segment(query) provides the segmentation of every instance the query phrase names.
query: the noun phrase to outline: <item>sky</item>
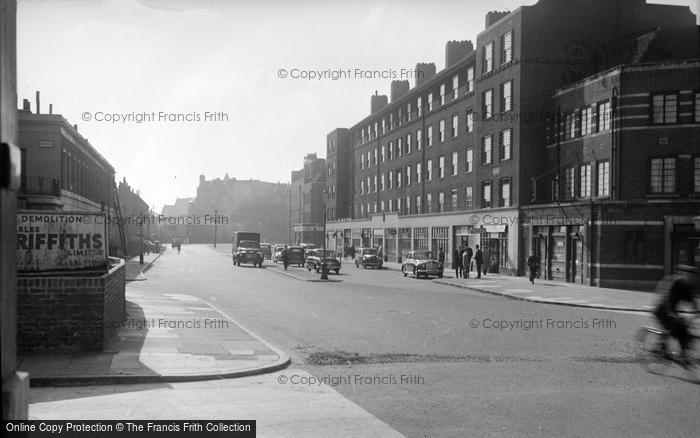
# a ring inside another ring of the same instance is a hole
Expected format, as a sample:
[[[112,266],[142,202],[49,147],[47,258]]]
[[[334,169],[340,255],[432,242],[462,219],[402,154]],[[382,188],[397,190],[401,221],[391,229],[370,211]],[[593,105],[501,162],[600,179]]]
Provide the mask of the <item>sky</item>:
[[[420,0],[293,1],[268,0],[18,0],[18,108],[26,97],[35,111],[35,92],[40,90],[42,113],[53,103],[53,112],[64,116],[115,167],[117,180],[125,179],[156,212],[179,197],[195,197],[200,174],[210,180],[227,174],[236,178],[288,183],[293,169],[302,168],[304,155],[314,152],[325,158],[326,134],[338,127],[349,127],[369,115],[371,94],[389,94],[390,78],[381,78],[382,73],[403,80],[402,71],[411,71],[417,62],[435,62],[438,70],[444,68],[445,43],[450,40],[474,40],[483,29],[485,13],[491,10],[510,10],[537,2],[512,0],[450,0],[439,2]],[[658,0],[653,2],[688,5],[697,15],[699,0]],[[335,80],[327,76],[340,70],[352,73]],[[308,78],[313,73],[327,77]]]

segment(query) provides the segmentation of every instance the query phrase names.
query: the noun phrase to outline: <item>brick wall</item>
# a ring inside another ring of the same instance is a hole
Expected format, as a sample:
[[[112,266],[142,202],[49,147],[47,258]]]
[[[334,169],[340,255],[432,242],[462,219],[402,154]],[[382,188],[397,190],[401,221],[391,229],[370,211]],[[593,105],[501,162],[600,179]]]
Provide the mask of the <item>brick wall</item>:
[[[101,351],[116,331],[119,324],[125,317],[125,263],[121,259],[119,264],[102,276],[87,277],[67,276],[23,276],[18,278],[18,315],[17,328],[18,336],[17,345],[20,354],[39,353],[66,353],[84,351]]]

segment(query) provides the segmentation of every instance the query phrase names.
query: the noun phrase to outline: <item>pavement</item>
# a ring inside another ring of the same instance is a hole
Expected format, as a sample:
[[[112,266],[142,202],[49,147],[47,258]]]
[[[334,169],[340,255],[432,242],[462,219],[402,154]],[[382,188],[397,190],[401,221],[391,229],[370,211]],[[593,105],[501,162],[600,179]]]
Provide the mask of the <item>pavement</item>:
[[[232,318],[205,301],[189,295],[152,291],[142,292],[127,283],[126,300],[127,320],[120,323],[120,330],[103,352],[20,356],[18,369],[29,372],[31,386],[54,386],[178,382],[249,376],[284,369],[290,362],[289,356],[263,340],[239,324]],[[138,265],[138,258],[129,261],[131,278],[142,279],[144,271],[160,256],[153,254],[145,265]]]
[[[139,256],[134,257],[126,261],[125,267],[126,271],[125,275],[126,277],[126,281],[143,281],[147,279],[145,273],[160,256],[163,253],[152,253],[144,254],[144,264],[140,264],[140,260]]]

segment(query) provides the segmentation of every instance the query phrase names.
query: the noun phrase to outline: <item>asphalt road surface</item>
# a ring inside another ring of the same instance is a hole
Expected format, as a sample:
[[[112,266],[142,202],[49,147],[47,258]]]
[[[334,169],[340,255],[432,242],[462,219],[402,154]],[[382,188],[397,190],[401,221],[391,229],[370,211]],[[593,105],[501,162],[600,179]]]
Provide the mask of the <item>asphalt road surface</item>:
[[[644,371],[634,357],[633,336],[637,328],[650,320],[645,315],[514,301],[402,276],[398,271],[359,270],[345,262],[336,283],[306,282],[281,274],[270,261],[265,269],[232,266],[229,246],[184,245],[181,255],[168,250],[147,274],[149,281],[171,292],[194,295],[208,301],[290,355],[294,363],[289,372],[303,368],[407,437],[522,436],[697,436],[700,424],[697,408],[700,403],[700,385],[690,383],[677,376],[655,376]],[[305,270],[293,267],[288,272],[308,276]]]

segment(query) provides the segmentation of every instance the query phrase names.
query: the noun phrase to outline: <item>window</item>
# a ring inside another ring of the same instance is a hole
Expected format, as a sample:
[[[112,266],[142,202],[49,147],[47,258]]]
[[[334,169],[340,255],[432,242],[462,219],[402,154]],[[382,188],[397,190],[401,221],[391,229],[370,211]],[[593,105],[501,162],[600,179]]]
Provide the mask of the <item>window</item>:
[[[484,92],[482,96],[482,116],[484,119],[488,119],[492,117],[493,105],[493,90],[489,89]]]
[[[511,207],[511,183],[510,179],[502,179],[500,185],[500,193],[499,206],[504,207]]]
[[[372,151],[368,150],[366,155],[366,159],[367,167],[368,169],[371,165],[371,152]]]
[[[392,190],[393,188],[393,171],[389,171],[388,176],[388,180],[389,190]]]
[[[432,179],[432,159],[428,159],[426,163],[426,181],[431,181]]]
[[[445,84],[441,84],[440,89],[440,104],[441,106],[445,104],[446,91],[446,87]]]
[[[364,195],[364,180],[361,180],[360,183],[360,194],[363,195]]]
[[[427,111],[430,112],[433,110],[433,93],[429,93],[427,97]]]
[[[407,105],[407,121],[409,121],[409,123],[412,119],[412,107],[410,101]]]
[[[420,129],[419,128],[416,132],[416,138],[417,146],[417,150],[421,150],[422,146],[422,130]]]
[[[584,164],[580,166],[580,179],[579,198],[589,198],[591,195],[591,164]]]
[[[371,181],[370,177],[367,177],[366,184],[367,188],[366,193],[369,194],[371,193]]]
[[[364,204],[362,205],[360,205],[360,215],[363,216],[364,216],[365,212],[364,214],[365,209],[364,208]]]
[[[406,153],[409,154],[413,151],[411,151],[412,147],[412,137],[410,133],[408,133],[406,139]]]
[[[418,162],[417,164],[416,162],[416,182],[419,183],[421,182],[422,176],[422,163]]]
[[[457,99],[458,97],[459,79],[458,75],[454,75],[452,79],[452,87],[453,99]]]
[[[380,211],[383,212],[385,211],[385,201],[383,200],[381,201],[380,202]]]
[[[581,110],[581,135],[587,135],[593,133],[592,126],[593,106],[588,106]]]
[[[394,129],[395,125],[394,119],[393,115],[395,114],[391,113],[389,115],[389,129],[392,130]]]
[[[433,131],[432,126],[428,126],[427,137],[427,146],[429,146],[429,147],[433,145]]]
[[[458,136],[458,124],[459,116],[456,114],[452,116],[452,137],[454,138]]]
[[[445,141],[445,120],[443,119],[439,121],[439,142],[441,142],[441,143]]]
[[[466,122],[465,124],[467,133],[473,132],[474,128],[474,122],[473,111],[469,110],[468,110],[466,114]]]
[[[503,35],[501,39],[502,54],[502,58],[501,62],[504,64],[512,61],[513,57],[513,31],[511,30]]]
[[[466,152],[465,169],[466,173],[472,172],[473,168],[473,148],[467,148]]]
[[[445,202],[444,192],[439,192],[438,195],[438,212],[444,212],[444,200]]]
[[[416,212],[417,214],[421,214],[422,212],[422,200],[420,195],[417,195],[415,198]]]
[[[398,157],[401,157],[403,152],[402,138],[398,138],[397,141],[397,153]]]
[[[469,211],[473,209],[473,190],[471,186],[467,186],[465,192],[465,209]]]
[[[383,173],[381,173],[380,180],[380,189],[381,191],[385,191],[385,174]]]
[[[492,200],[491,183],[490,181],[482,182],[481,199],[481,208],[491,208],[492,204]]]
[[[602,161],[598,163],[597,170],[597,195],[600,197],[604,197],[609,196],[609,179],[610,177],[609,172],[610,170],[609,165],[609,161]]]
[[[401,126],[403,121],[403,115],[402,110],[400,107],[398,110],[398,126]]]
[[[391,200],[388,200],[388,211],[393,211],[393,199],[389,199]]]
[[[438,168],[438,178],[444,178],[445,156],[441,156],[439,157]]]
[[[452,175],[455,176],[458,174],[458,152],[453,152],[452,155]]]
[[[606,101],[598,103],[597,112],[598,132],[609,130],[611,126],[611,105],[610,101]]]
[[[677,94],[658,94],[652,96],[653,112],[653,123],[658,124],[662,124],[677,123]]]
[[[384,117],[381,121],[381,130],[382,134],[385,134],[386,132],[386,120]]]
[[[411,207],[411,200],[410,196],[408,196],[405,198],[405,202],[406,214],[412,214]]]
[[[466,92],[468,93],[473,91],[474,89],[474,68],[470,66],[467,70],[467,75]]]
[[[503,112],[512,110],[512,103],[513,81],[511,80],[504,82],[501,86],[501,111]]]
[[[378,151],[376,147],[374,150],[373,158],[374,158],[373,163],[376,167],[377,163],[378,155]]]
[[[382,145],[381,150],[381,162],[385,162],[386,154],[386,145]]]
[[[373,212],[376,213],[377,213],[377,208],[378,206],[376,201],[374,201],[373,204]]]
[[[389,160],[392,160],[393,158],[394,153],[393,152],[393,143],[394,142],[390,141],[388,147],[388,156]]]
[[[420,117],[421,117],[422,113],[422,98],[418,97],[420,98],[417,98],[417,116]]]
[[[364,163],[364,154],[363,154],[360,156],[361,160],[360,166],[361,170],[363,170],[365,166]]]
[[[570,139],[575,138],[576,134],[576,120],[577,116],[576,112],[571,112],[565,115],[565,132],[566,130],[565,137],[566,139]]]
[[[373,178],[373,182],[374,192],[377,192],[378,190],[378,186],[377,182],[378,178],[377,175],[374,175]]]
[[[700,157],[695,157],[694,160],[694,192],[699,193],[700,193]]]
[[[405,174],[406,180],[406,184],[408,187],[411,183],[411,166],[409,165],[407,166],[406,167]]]
[[[676,159],[672,157],[668,157],[664,158],[655,158],[651,160],[651,193],[672,193],[676,191]]]
[[[451,210],[453,211],[457,211],[458,209],[458,193],[457,189],[452,189],[451,194]]]
[[[493,69],[493,41],[484,46],[483,53],[483,74],[491,72]]]
[[[490,164],[492,161],[492,135],[487,135],[482,138],[481,164]]]
[[[427,193],[426,198],[427,213],[432,213],[432,195],[431,193]]]
[[[402,202],[401,204],[402,199],[401,198],[397,198],[396,203],[397,207],[397,211],[401,214],[402,214]]]
[[[501,161],[510,159],[512,156],[512,128],[501,131],[500,153],[500,157]]]
[[[571,199],[575,197],[575,167],[565,168],[565,190],[564,199]]]

